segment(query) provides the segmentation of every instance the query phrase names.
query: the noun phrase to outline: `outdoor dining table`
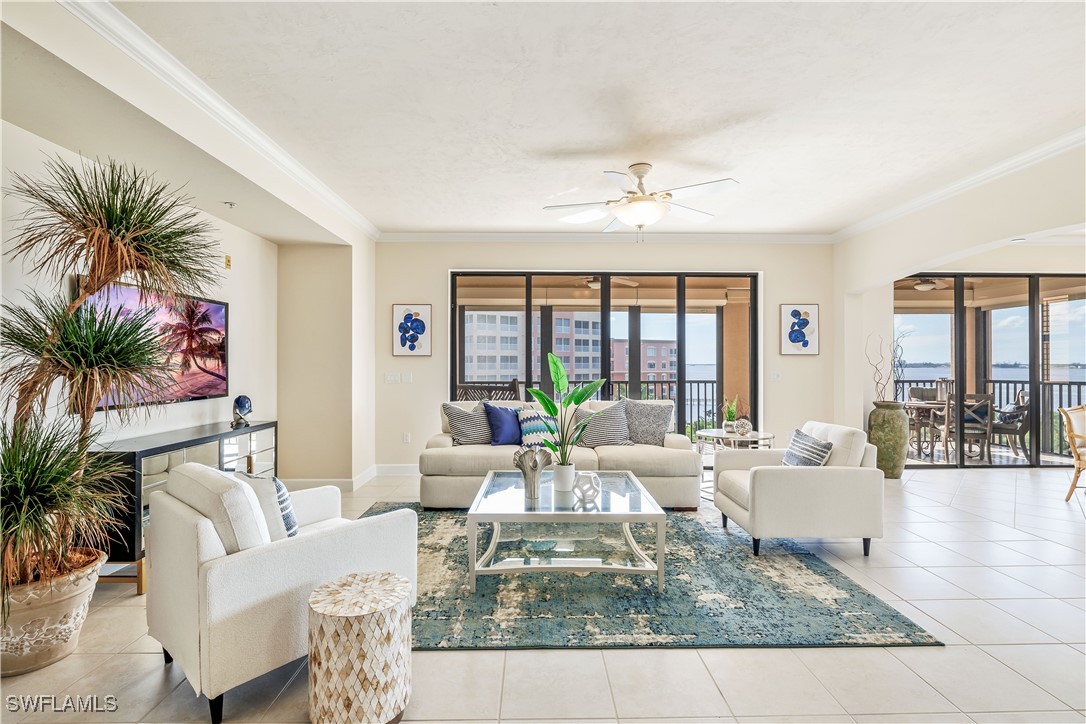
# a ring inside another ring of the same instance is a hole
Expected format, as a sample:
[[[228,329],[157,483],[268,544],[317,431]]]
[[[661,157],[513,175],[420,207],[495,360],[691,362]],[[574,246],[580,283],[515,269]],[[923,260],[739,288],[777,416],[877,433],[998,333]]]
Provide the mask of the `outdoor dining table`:
[[[911,443],[915,448],[919,456],[923,457],[926,449],[929,455],[934,456],[934,435],[930,433],[934,428],[932,418],[935,412],[945,410],[947,405],[946,401],[927,401],[911,400],[904,403],[904,408],[909,417],[916,422],[916,434]],[[928,440],[924,441],[924,428],[929,430]]]

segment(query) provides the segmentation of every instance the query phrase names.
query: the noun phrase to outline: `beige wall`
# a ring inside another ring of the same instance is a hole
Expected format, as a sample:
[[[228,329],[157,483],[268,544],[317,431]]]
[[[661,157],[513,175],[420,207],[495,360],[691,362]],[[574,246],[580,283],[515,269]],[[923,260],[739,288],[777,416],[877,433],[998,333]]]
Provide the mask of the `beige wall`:
[[[820,303],[823,321],[833,317],[832,249],[825,245],[756,245],[623,243],[533,245],[488,243],[461,244],[429,243],[378,243],[377,252],[376,420],[376,444],[378,465],[415,465],[428,437],[439,430],[438,407],[449,395],[449,270],[661,271],[761,272],[763,359],[762,425],[783,439],[807,419],[830,419],[833,411],[832,389],[833,347],[824,330],[820,356],[780,356],[777,339],[780,303]],[[395,303],[428,303],[433,305],[433,357],[424,358],[393,357],[391,307]],[[386,372],[412,375],[412,383],[385,384]],[[411,443],[402,442],[404,432],[411,434]]]
[[[893,337],[892,281],[922,271],[1010,271],[1031,273],[1084,271],[1082,249],[1067,246],[1011,245],[1009,239],[1043,231],[1073,226],[1086,221],[1086,159],[1080,146],[882,225],[834,245],[834,274],[838,315],[833,323],[835,352],[840,362],[833,374],[834,416],[839,423],[863,425],[875,394],[862,350],[870,337]]]
[[[113,418],[106,423],[103,441],[125,438],[230,419],[233,397],[242,393],[251,396],[254,407],[253,419],[277,419],[276,357],[277,339],[277,249],[274,244],[215,217],[204,215],[213,225],[222,253],[232,256],[232,269],[223,271],[220,287],[208,291],[208,296],[229,303],[228,358],[229,395],[225,398],[197,401],[145,408],[146,415],[122,426]],[[58,155],[71,162],[78,162],[80,156],[5,121],[2,126],[3,186],[8,188],[12,170],[33,176],[41,174],[43,160],[50,155]],[[33,289],[43,292],[55,290],[52,278],[29,276],[20,262],[12,262],[4,258],[2,294],[5,302],[19,303],[22,290]],[[12,220],[24,207],[15,200],[5,195],[2,208],[4,246],[12,234]],[[95,421],[106,422],[100,412]]]
[[[353,425],[352,373],[352,247],[325,245],[279,246],[278,382],[280,421],[280,476],[287,479],[333,481],[346,486],[353,477],[352,443]]]

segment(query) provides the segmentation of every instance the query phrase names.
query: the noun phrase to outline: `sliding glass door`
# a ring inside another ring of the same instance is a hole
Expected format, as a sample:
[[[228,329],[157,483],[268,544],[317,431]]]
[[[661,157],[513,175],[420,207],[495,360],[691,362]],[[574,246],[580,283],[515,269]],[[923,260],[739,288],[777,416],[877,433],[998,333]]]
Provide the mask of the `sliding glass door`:
[[[454,334],[451,355],[450,393],[454,399],[473,398],[516,380],[521,400],[528,385],[551,391],[546,362],[548,352],[560,356],[574,382],[605,377],[609,382],[598,392],[601,399],[670,399],[676,402],[677,428],[693,438],[697,430],[722,425],[722,401],[737,399],[757,427],[756,372],[756,344],[750,331],[756,328],[754,275],[620,273],[456,272],[452,276]]]
[[[1082,404],[1086,382],[1086,321],[1086,278],[1080,275],[1056,276],[975,274],[942,276],[920,275],[895,282],[895,336],[902,354],[895,369],[895,397],[904,403],[910,418],[910,463],[914,465],[1001,466],[1066,465],[1071,461],[1058,408]]]

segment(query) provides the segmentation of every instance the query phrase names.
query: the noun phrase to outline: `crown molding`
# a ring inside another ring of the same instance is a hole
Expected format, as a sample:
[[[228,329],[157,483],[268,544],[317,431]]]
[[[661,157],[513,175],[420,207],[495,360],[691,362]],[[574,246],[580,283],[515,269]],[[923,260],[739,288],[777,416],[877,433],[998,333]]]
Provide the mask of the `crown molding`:
[[[1031,166],[1086,144],[1086,126],[1075,130],[943,187],[917,197],[905,203],[874,215],[846,227],[832,235],[832,243],[843,241],[864,232],[916,212],[922,209]]]
[[[381,232],[377,227],[261,130],[154,40],[110,2],[87,2],[76,0],[57,0],[58,4],[138,63],[155,77],[219,124],[239,140],[277,168],[285,175],[330,208],[371,239],[379,239]]]
[[[378,243],[446,243],[455,244],[478,243],[528,243],[543,244],[566,243],[576,244],[593,243],[631,244],[636,241],[636,231],[613,232],[431,232],[419,231],[382,233]],[[833,242],[832,236],[828,234],[716,233],[653,232],[649,230],[643,234],[643,243],[694,244],[764,245],[828,244]]]

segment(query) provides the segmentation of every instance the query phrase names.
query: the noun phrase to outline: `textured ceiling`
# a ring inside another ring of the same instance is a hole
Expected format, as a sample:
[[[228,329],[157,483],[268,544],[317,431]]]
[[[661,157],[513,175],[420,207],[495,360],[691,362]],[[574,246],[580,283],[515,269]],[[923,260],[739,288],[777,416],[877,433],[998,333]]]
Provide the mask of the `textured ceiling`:
[[[691,226],[667,218],[657,230],[829,233],[1083,126],[1085,74],[1082,3],[696,4],[177,3],[119,3],[119,9],[384,231],[526,231],[599,229],[607,222],[571,228],[540,212],[540,206],[614,197],[601,172],[642,160],[655,164],[649,187],[662,188],[732,175],[742,183],[737,190],[689,204],[719,214],[707,225]]]
[[[343,243],[336,236],[156,121],[4,24],[0,30],[2,53],[2,119],[87,157],[111,157],[149,169],[190,197],[198,208],[278,243]],[[222,204],[226,200],[238,205],[233,209]]]

